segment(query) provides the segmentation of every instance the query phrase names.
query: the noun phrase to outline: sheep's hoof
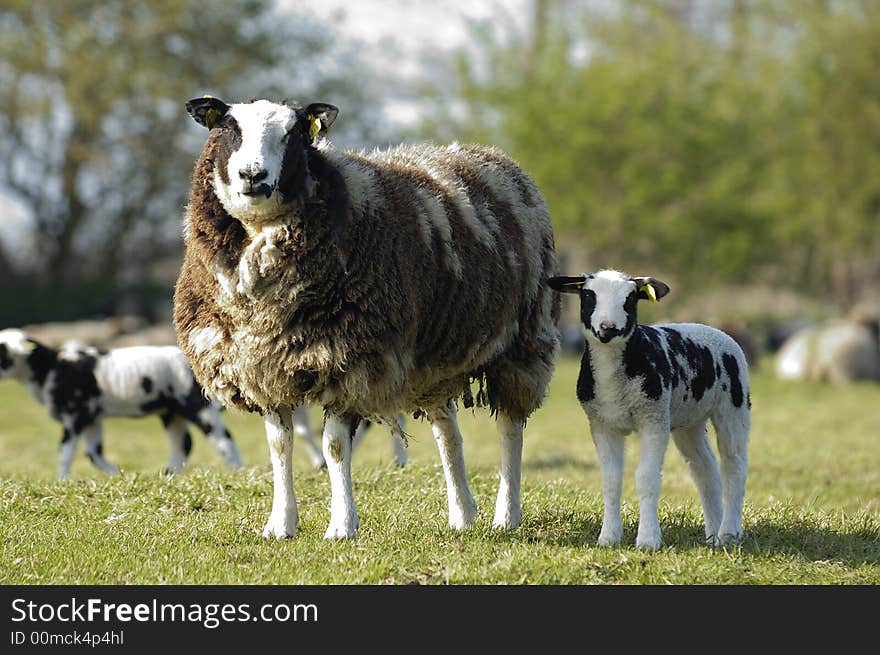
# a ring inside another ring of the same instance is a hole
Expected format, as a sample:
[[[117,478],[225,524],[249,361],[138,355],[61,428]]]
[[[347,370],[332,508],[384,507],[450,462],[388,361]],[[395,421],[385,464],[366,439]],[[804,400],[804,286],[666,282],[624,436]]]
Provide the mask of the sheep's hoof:
[[[743,537],[742,533],[721,533],[715,538],[714,542],[716,546],[725,547],[737,546],[737,545],[741,544]]]
[[[661,536],[659,534],[653,535],[644,535],[638,534],[636,542],[636,547],[640,549],[655,551],[660,549],[662,542]]]
[[[597,541],[597,546],[602,547],[615,547],[619,545],[622,537],[621,533],[609,533],[601,532]]]
[[[297,525],[297,520],[287,521],[283,519],[278,520],[270,516],[262,532],[262,537],[268,539],[289,539],[296,537]]]
[[[521,523],[521,509],[504,509],[500,511],[496,511],[492,527],[499,530],[516,529]]]
[[[456,505],[449,506],[449,518],[448,522],[450,527],[455,530],[465,530],[470,528],[474,525],[477,510],[475,501],[472,500],[463,507]]]
[[[327,529],[324,536],[324,540],[334,540],[355,539],[357,535],[356,527],[335,526],[331,524]]]

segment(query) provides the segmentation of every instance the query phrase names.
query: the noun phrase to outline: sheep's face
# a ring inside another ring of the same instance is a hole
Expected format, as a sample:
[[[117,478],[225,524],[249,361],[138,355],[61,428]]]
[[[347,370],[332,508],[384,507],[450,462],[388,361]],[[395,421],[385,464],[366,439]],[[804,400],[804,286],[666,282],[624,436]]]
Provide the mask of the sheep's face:
[[[260,100],[247,103],[228,105],[214,98],[207,97],[187,102],[187,109],[197,122],[209,128],[212,133],[205,147],[212,149],[210,157],[214,165],[213,188],[224,208],[230,215],[247,224],[258,224],[276,221],[286,212],[285,205],[293,199],[309,195],[306,152],[335,118],[337,108],[318,102],[305,108]]]
[[[0,332],[0,378],[15,377],[25,363],[28,357],[35,347],[35,343],[27,338],[26,334],[19,330],[7,329]]]
[[[553,277],[547,283],[557,291],[575,293],[579,293],[581,305],[581,320],[585,335],[606,344],[616,340],[624,342],[631,336],[637,323],[637,300],[651,298],[658,300],[668,293],[669,287],[664,283],[653,278],[641,277],[634,278],[613,270],[603,270],[596,273],[575,277]]]

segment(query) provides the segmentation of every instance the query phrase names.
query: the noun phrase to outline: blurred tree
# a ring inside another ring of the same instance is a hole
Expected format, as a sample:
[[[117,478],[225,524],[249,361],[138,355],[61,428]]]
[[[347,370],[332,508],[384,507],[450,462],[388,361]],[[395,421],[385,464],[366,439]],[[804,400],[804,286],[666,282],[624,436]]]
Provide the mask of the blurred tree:
[[[10,194],[30,213],[34,256],[29,271],[17,270],[16,297],[1,289],[0,294],[17,300],[0,310],[0,324],[116,311],[122,295],[148,281],[150,268],[166,259],[173,265],[180,249],[181,219],[192,163],[204,136],[182,110],[185,100],[206,92],[237,100],[261,94],[307,100],[306,94],[335,92],[332,101],[342,106],[348,125],[356,125],[357,109],[340,101],[355,98],[363,86],[351,82],[359,74],[355,66],[334,60],[332,39],[318,23],[299,17],[275,14],[271,0],[230,0],[208,3],[191,0],[153,0],[144,3],[119,0],[5,0],[0,22],[0,190]],[[14,268],[0,250],[0,272]],[[158,293],[170,294],[166,283]]]
[[[710,4],[685,0],[625,0],[606,6],[534,0],[530,33],[499,33],[491,23],[475,24],[473,42],[483,46],[456,59],[456,105],[438,98],[437,111],[424,121],[425,136],[496,143],[510,152],[535,178],[548,201],[562,248],[568,243],[583,244],[591,266],[609,266],[671,274],[691,286],[759,281],[803,287],[808,274],[812,293],[835,292],[842,306],[854,300],[856,288],[840,294],[836,278],[866,285],[871,269],[877,276],[880,148],[880,4],[869,0],[806,3],[763,0],[719,0]]]

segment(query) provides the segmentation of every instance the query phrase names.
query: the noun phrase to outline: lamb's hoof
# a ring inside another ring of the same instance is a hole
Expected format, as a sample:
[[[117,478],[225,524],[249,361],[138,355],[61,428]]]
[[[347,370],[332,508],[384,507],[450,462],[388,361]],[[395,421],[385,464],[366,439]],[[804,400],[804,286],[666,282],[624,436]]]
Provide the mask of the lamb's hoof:
[[[294,538],[296,535],[298,521],[295,519],[290,520],[280,519],[276,519],[271,516],[262,531],[262,537],[268,539],[287,539]]]
[[[597,546],[602,547],[615,547],[620,544],[622,537],[622,531],[609,531],[607,532],[603,530],[600,534],[597,540]]]
[[[645,550],[656,551],[660,549],[662,542],[661,534],[638,534],[636,542],[636,547]]]
[[[324,536],[324,540],[334,540],[355,539],[357,536],[357,527],[353,525],[335,525],[331,524],[327,529]]]
[[[500,511],[496,511],[492,526],[494,529],[505,530],[518,528],[521,523],[522,514],[521,509],[517,508],[515,509],[503,509]]]
[[[475,501],[472,500],[463,507],[458,505],[449,507],[449,527],[459,531],[468,529],[472,527],[475,521],[477,510]]]
[[[714,542],[716,546],[725,547],[730,547],[740,545],[742,542],[743,537],[742,533],[721,533],[715,538]]]

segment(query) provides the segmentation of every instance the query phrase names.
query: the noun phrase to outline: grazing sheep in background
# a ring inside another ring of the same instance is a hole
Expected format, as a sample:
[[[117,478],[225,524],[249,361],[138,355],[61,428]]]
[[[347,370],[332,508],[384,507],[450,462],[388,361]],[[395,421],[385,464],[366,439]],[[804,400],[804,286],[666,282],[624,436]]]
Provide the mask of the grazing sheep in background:
[[[185,221],[185,257],[175,291],[174,324],[199,381],[225,404],[263,414],[274,476],[274,498],[264,537],[294,537],[299,519],[291,478],[291,409],[305,402],[324,407],[323,449],[331,482],[331,515],[325,538],[355,538],[358,524],[350,471],[352,436],[363,417],[397,429],[397,412],[411,412],[431,420],[446,478],[450,526],[459,530],[472,525],[477,510],[466,477],[455,403],[487,405],[495,415],[501,438],[501,476],[493,525],[514,528],[521,520],[520,489],[522,437],[525,420],[542,402],[559,352],[559,299],[543,283],[556,269],[552,225],[539,190],[517,165],[496,149],[476,146],[401,146],[367,153],[335,150],[322,136],[338,114],[336,107],[318,102],[304,107],[260,100],[231,106],[209,96],[186,103],[192,118],[211,130],[194,170]],[[480,383],[474,399],[471,381]]]
[[[301,405],[292,410],[291,420],[294,433],[305,441],[313,467],[323,469],[326,465],[321,449],[315,441],[307,408],[305,405]],[[398,430],[391,430],[391,437],[394,450],[395,464],[400,467],[406,466],[407,460],[406,442],[400,436],[404,432],[405,418],[400,414],[397,419]],[[362,420],[355,433],[352,444],[352,453],[356,450],[362,442],[371,424],[369,420]]]
[[[742,538],[742,509],[747,471],[747,448],[750,424],[750,401],[747,363],[741,348],[724,332],[704,325],[688,323],[647,326],[637,324],[637,300],[649,298],[657,301],[668,293],[669,287],[655,278],[632,278],[618,271],[604,270],[592,275],[552,278],[548,283],[554,290],[579,294],[586,343],[577,384],[577,396],[587,414],[600,462],[604,502],[604,517],[598,545],[618,545],[623,529],[620,513],[624,436],[636,430],[641,439],[636,481],[640,514],[636,546],[656,550],[662,542],[657,512],[663,462],[671,430],[674,443],[687,461],[702,502],[707,540],[723,545],[735,543]],[[714,423],[721,462],[721,474],[708,440],[706,421]]]
[[[820,381],[835,384],[864,380],[880,380],[880,324],[876,316],[868,314],[856,314],[850,318],[832,321],[824,325],[807,327],[795,333],[784,342],[777,355],[775,368],[778,376],[783,379]]]
[[[184,354],[175,346],[158,347],[148,346],[124,348],[105,351],[90,347],[67,346],[57,351],[30,338],[21,329],[0,330],[0,376],[18,379],[36,400],[47,407],[51,417],[62,424],[63,432],[59,457],[58,478],[68,477],[78,441],[82,438],[88,458],[100,470],[113,474],[118,473],[118,468],[103,457],[102,419],[106,417],[134,417],[156,414],[161,418],[173,448],[166,468],[171,472],[178,472],[184,467],[192,445],[186,422],[192,422],[200,428],[226,463],[237,468],[243,465],[238,450],[219,414],[221,407],[203,396],[201,387],[195,381]]]

